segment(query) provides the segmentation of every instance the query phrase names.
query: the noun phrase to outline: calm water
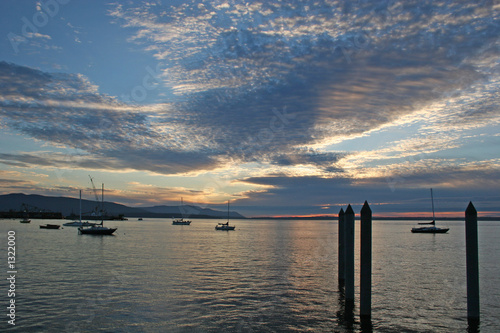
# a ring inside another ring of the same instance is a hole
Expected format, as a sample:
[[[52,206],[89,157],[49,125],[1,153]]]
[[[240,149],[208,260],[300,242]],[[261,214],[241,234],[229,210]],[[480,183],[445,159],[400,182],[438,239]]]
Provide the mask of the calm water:
[[[21,224],[16,220],[0,220],[2,274],[0,288],[3,313],[0,330],[27,332],[225,332],[362,332],[359,320],[359,266],[356,272],[356,305],[353,322],[345,319],[342,296],[337,285],[337,223],[325,221],[234,220],[236,232],[214,231],[217,220],[194,220],[191,226],[172,226],[169,219],[146,219],[142,221],[105,222],[109,226],[118,226],[116,236],[77,235],[77,228],[65,227],[61,230],[38,229],[40,224],[63,222],[34,220],[29,224]],[[374,332],[467,332],[466,308],[465,241],[463,222],[447,222],[440,224],[451,228],[449,234],[439,235],[411,234],[410,230],[414,223],[406,221],[373,221],[373,266],[372,327]],[[480,332],[500,332],[500,222],[479,222],[481,309]],[[7,323],[7,230],[16,230],[17,269],[16,284],[16,325],[13,330]],[[359,221],[355,227],[359,238]],[[359,249],[357,245],[356,254],[358,261]]]

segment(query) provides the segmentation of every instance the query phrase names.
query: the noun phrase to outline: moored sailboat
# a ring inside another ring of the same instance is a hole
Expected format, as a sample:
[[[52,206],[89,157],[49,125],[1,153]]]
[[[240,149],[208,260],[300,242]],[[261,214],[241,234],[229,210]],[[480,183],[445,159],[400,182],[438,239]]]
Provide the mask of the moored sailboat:
[[[79,221],[75,221],[69,222],[62,224],[65,226],[80,227],[84,226],[86,227],[95,226],[96,224],[97,223],[89,222],[82,222],[82,192],[80,189],[79,193],[80,197],[79,198]]]
[[[59,229],[60,227],[60,225],[56,224],[48,224],[44,225],[40,225],[39,227],[42,229]]]
[[[412,233],[447,233],[449,229],[450,228],[439,228],[435,226],[435,215],[433,197],[433,192],[431,187],[430,192],[431,190],[431,195],[432,209],[433,219],[431,222],[419,223],[420,224],[427,224],[432,226],[423,227],[419,227],[413,228],[411,230]]]
[[[65,226],[80,227],[84,226],[87,227],[96,225],[97,223],[90,222],[86,221],[87,222],[79,221],[71,221],[73,222],[69,222],[62,224]]]
[[[29,218],[29,214],[26,210],[25,212],[25,215],[21,221],[20,219],[20,223],[29,223],[32,221]]]
[[[93,225],[95,226],[85,227],[79,227],[78,229],[80,234],[103,235],[111,235],[118,229],[116,228],[111,228],[105,227],[103,226],[103,222],[100,223],[102,224]]]
[[[80,234],[101,235],[111,235],[118,229],[116,228],[109,228],[104,226],[103,223],[104,219],[102,217],[100,225],[98,224],[88,227],[79,227],[78,229]],[[102,184],[102,194],[101,207],[103,211],[104,199],[104,184]]]
[[[219,224],[215,226],[215,230],[221,230],[226,231],[235,230],[235,226],[233,226],[229,225],[229,200],[228,203],[227,218],[227,222],[225,223],[217,223]]]
[[[180,207],[181,214],[181,218],[177,219],[173,219],[172,224],[173,225],[190,225],[191,223],[191,221],[189,220],[184,220],[183,216],[183,200],[181,197],[181,209]]]

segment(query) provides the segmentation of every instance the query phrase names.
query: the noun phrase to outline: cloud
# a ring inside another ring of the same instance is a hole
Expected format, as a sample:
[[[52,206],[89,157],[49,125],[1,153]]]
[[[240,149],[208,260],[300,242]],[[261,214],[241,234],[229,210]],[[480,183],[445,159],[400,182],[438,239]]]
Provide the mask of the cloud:
[[[27,179],[26,174],[21,173],[21,172],[0,170],[0,188],[2,188],[1,194],[5,194],[15,192],[17,193],[22,192],[30,192],[35,189],[38,190],[42,190],[36,182],[32,180]],[[28,172],[29,176],[34,176],[38,179],[44,179],[41,175]]]
[[[493,20],[488,10],[491,4],[485,2],[464,6],[448,2],[404,2],[385,1],[374,4],[320,1],[310,6],[296,0],[288,3],[256,2],[245,4],[236,1],[222,5],[214,2],[200,4],[195,2],[166,8],[154,2],[141,7],[118,5],[109,13],[125,26],[137,30],[131,40],[154,54],[164,67],[164,81],[188,101],[176,106],[191,114],[210,131],[220,134],[216,140],[220,147],[227,141],[255,139],[256,134],[265,129],[272,115],[271,110],[285,108],[295,121],[269,143],[261,145],[271,151],[281,149],[286,153],[293,147],[331,140],[335,137],[359,134],[392,122],[447,94],[463,90],[486,77],[469,59],[483,58],[486,47],[495,41],[498,22]],[[493,48],[490,53],[499,54]]]
[[[38,33],[39,32],[33,33],[34,32],[29,32],[25,34],[26,39],[27,38],[37,38],[50,39],[48,40],[52,39],[51,36]]]
[[[359,181],[342,178],[327,178],[315,176],[297,177],[291,177],[284,175],[274,175],[262,177],[253,177],[242,180],[251,184],[268,187],[265,192],[247,192],[242,199],[236,201],[235,205],[241,207],[240,210],[249,216],[256,210],[270,214],[291,216],[305,214],[337,214],[339,210],[351,204],[358,213],[366,199],[374,212],[379,215],[390,212],[408,212],[409,208],[415,211],[430,211],[429,188],[429,183],[433,184],[438,205],[438,212],[460,212],[464,210],[471,199],[482,211],[497,211],[499,197],[497,189],[499,185],[497,179],[500,179],[500,169],[493,170],[488,166],[468,168],[443,168],[444,170],[422,172],[393,178],[379,177]],[[487,179],[496,179],[488,183]]]
[[[490,163],[495,167],[492,158],[496,156],[495,146],[499,144],[494,135],[500,122],[500,115],[495,108],[500,101],[497,93],[499,86],[498,77],[492,77],[463,91],[459,95],[451,96],[446,100],[434,102],[411,114],[366,135],[382,135],[391,131],[400,132],[404,130],[405,134],[403,138],[386,142],[380,147],[352,152],[340,162],[339,166],[345,169],[347,174],[357,178],[361,178],[383,173],[389,176],[393,173],[400,175],[405,172],[424,172],[426,168],[438,173],[446,173],[446,170],[440,170],[442,165],[449,167],[456,166],[458,160],[462,164],[467,157],[470,163],[476,163],[482,161]]]
[[[34,69],[2,63],[2,81],[9,80],[10,84],[2,86],[3,110],[14,127],[37,138],[108,156],[131,163],[136,169],[137,156],[145,155],[152,163],[144,163],[144,168],[158,171],[165,162],[164,173],[216,168],[235,158],[245,162],[259,160],[275,163],[302,164],[312,157],[298,157],[297,149],[347,136],[361,134],[397,120],[433,100],[438,100],[445,94],[466,88],[485,77],[476,64],[467,61],[496,38],[491,20],[484,11],[486,4],[477,4],[466,9],[449,3],[404,4],[385,2],[375,5],[358,3],[353,6],[326,1],[309,6],[297,1],[286,4],[280,4],[256,1],[247,6],[237,2],[224,5],[213,3],[187,3],[163,7],[154,2],[138,7],[117,4],[109,14],[136,32],[130,40],[142,45],[156,56],[165,70],[161,78],[186,98],[171,102],[165,111],[143,109],[138,111],[98,92],[98,88],[81,75],[44,73]],[[444,52],[449,45],[454,52]],[[497,53],[490,49],[490,58]],[[184,159],[182,164],[171,160]],[[84,126],[83,130],[69,124]],[[482,35],[476,40],[471,34]],[[61,139],[52,135],[55,130]],[[21,122],[29,116],[31,121]]]
[[[206,168],[211,169],[218,165],[217,159],[197,150],[196,146],[191,150],[185,148],[182,141],[189,139],[183,134],[176,137],[175,131],[182,133],[182,127],[154,122],[153,111],[145,111],[138,107],[118,103],[112,98],[98,93],[97,88],[81,75],[57,74],[46,73],[33,69],[0,61],[0,103],[0,116],[4,124],[34,138],[62,147],[68,147],[67,153],[60,156],[56,153],[53,157],[40,155],[22,154],[16,157],[3,155],[4,163],[29,163],[41,166],[53,165],[55,160],[67,167],[87,167],[146,170],[161,173],[180,173]],[[87,153],[79,156],[73,153],[74,148]],[[170,118],[175,122],[175,115]],[[167,106],[162,109],[167,112]]]
[[[71,150],[72,160],[56,155],[56,161],[73,168],[91,167],[138,170],[167,174],[211,172],[254,165],[248,172],[257,177],[237,177],[258,187],[269,181],[269,192],[255,191],[240,194],[252,200],[280,195],[291,200],[305,187],[312,199],[328,195],[327,186],[336,186],[343,191],[386,181],[386,177],[403,176],[409,184],[412,175],[425,174],[424,161],[440,175],[462,157],[454,155],[456,150],[480,139],[478,132],[498,125],[498,34],[499,18],[489,0],[465,4],[446,1],[338,1],[322,0],[311,3],[295,0],[289,2],[255,1],[246,4],[240,1],[170,2],[167,6],[157,2],[114,4],[108,15],[130,33],[129,41],[155,58],[161,71],[158,79],[165,89],[176,94],[171,100],[159,100],[156,105],[134,105],[122,103],[102,93],[87,77],[78,74],[50,73],[8,63],[0,63],[0,83],[0,103],[1,122],[34,138]],[[2,154],[4,163],[34,163],[51,166],[47,155]],[[364,137],[366,146],[336,150],[336,145]],[[395,135],[379,145],[371,145],[371,138],[385,131]],[[403,175],[399,171],[404,160],[423,158]],[[270,176],[281,172],[281,177],[257,178],[258,173]],[[463,162],[457,170],[466,168]]]
[[[319,168],[324,172],[342,172],[342,169],[338,166],[337,162],[346,155],[341,153],[322,152],[318,152],[311,149],[306,150],[302,149],[297,149],[297,150],[288,152],[287,154],[272,154],[270,163],[281,167],[294,166],[299,166],[303,165],[308,166],[313,166]]]

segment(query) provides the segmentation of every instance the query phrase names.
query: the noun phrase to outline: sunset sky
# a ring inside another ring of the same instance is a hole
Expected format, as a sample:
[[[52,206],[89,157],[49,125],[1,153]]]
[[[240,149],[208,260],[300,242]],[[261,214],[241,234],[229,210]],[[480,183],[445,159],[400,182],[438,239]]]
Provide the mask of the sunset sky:
[[[246,216],[336,214],[350,202],[357,213],[366,199],[376,215],[427,214],[430,210],[430,188],[434,189],[437,216],[461,216],[471,200],[480,214],[500,216],[500,1],[329,1],[270,0],[154,1],[49,0],[45,1],[0,1],[0,194],[19,193],[77,197],[81,188],[86,199],[93,199],[89,174],[97,185],[105,184],[107,200],[132,206],[174,205],[180,202],[221,209],[229,199],[233,209]]]

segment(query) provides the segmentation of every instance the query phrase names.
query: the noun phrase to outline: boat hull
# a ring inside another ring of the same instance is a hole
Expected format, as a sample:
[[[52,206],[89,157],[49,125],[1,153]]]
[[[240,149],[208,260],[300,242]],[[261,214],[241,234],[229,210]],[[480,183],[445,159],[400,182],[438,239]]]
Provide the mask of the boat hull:
[[[110,228],[102,227],[94,228],[96,227],[84,228],[81,227],[78,229],[81,234],[98,235],[111,235],[118,229],[116,228]]]
[[[189,221],[186,221],[182,222],[172,222],[172,225],[190,225],[191,222]]]
[[[40,225],[39,227],[42,229],[59,229],[60,227],[60,225],[50,224],[46,224],[48,225]]]
[[[62,224],[65,226],[77,227],[81,227],[83,226],[88,227],[97,225],[97,223],[86,222],[82,222],[74,221],[75,222],[70,222]]]
[[[449,228],[445,228],[427,227],[423,227],[421,228],[412,228],[411,231],[413,233],[447,233],[449,230]]]
[[[215,230],[221,230],[226,231],[235,230],[235,226],[229,226],[224,225],[220,226],[215,226]]]

